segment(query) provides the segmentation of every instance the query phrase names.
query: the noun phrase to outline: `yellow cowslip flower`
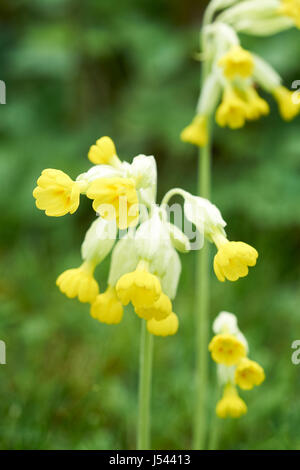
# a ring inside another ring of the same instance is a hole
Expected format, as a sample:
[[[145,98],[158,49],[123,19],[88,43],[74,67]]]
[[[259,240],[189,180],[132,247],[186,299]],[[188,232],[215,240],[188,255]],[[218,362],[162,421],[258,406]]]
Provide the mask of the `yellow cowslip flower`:
[[[244,344],[234,335],[225,333],[226,334],[218,334],[213,337],[210,343],[208,348],[211,353],[213,359],[216,363],[223,364],[227,366],[237,365],[241,358],[246,357],[246,348]]]
[[[294,21],[296,26],[300,29],[300,1],[298,0],[281,0],[281,4],[279,9],[279,13],[285,15],[289,17]]]
[[[36,200],[36,205],[38,209],[44,210],[47,216],[59,217],[68,213],[73,214],[77,209],[79,205],[80,193],[85,191],[87,184],[84,182],[75,182],[66,174],[60,170],[52,169],[44,169],[37,181],[37,187],[33,190],[33,195]]]
[[[120,229],[125,229],[129,226],[134,226],[137,224],[139,215],[138,200],[135,183],[133,179],[129,178],[115,177],[109,178],[100,178],[93,181],[87,189],[87,197],[94,200],[93,205],[94,210],[107,220],[115,220]]]
[[[235,382],[241,389],[246,390],[251,390],[255,385],[259,385],[263,382],[265,378],[265,374],[263,369],[258,363],[247,358],[242,358],[238,364],[235,373]]]
[[[131,301],[135,308],[138,309],[152,306],[159,298],[162,292],[160,282],[158,278],[147,270],[147,263],[140,262],[135,271],[123,275],[118,281],[116,285],[116,291],[119,298],[123,305],[127,305]]]
[[[212,237],[218,249],[218,251],[214,258],[214,271],[219,281],[224,282],[226,278],[231,281],[235,281],[242,277],[246,277],[249,271],[247,266],[255,266],[258,256],[258,252],[251,246],[243,242],[228,241],[225,236],[219,234]]]
[[[219,126],[223,127],[228,126],[232,129],[237,129],[243,127],[247,118],[248,114],[248,108],[247,104],[239,95],[233,87],[226,87],[226,88],[223,94],[223,98],[221,103],[217,109],[216,114],[216,121]]]
[[[92,303],[94,302],[99,292],[99,287],[97,281],[94,279],[93,274],[95,266],[91,263],[85,261],[79,268],[71,269],[65,271],[57,278],[56,283],[62,293],[64,293],[67,297],[72,298],[78,297],[79,301],[85,303],[85,302]]]
[[[232,46],[228,52],[222,56],[218,62],[218,65],[223,68],[224,74],[227,78],[231,80],[239,76],[243,78],[247,78],[251,76],[253,72],[254,68],[254,62],[252,54],[244,49],[240,45]]]
[[[167,295],[162,292],[160,296],[151,306],[147,307],[139,307],[141,308],[136,307],[135,310],[136,314],[141,318],[146,319],[144,320],[149,320],[153,318],[158,321],[162,320],[168,317],[172,312],[172,305],[171,301]]]
[[[116,289],[112,286],[108,286],[107,290],[102,294],[98,295],[93,303],[92,303],[90,312],[92,317],[104,323],[109,324],[117,324],[121,322],[123,315],[123,307],[117,296]]]
[[[300,113],[300,103],[295,103],[293,100],[293,96],[295,92],[290,91],[286,87],[282,86],[278,86],[278,87],[274,89],[273,94],[278,104],[279,109],[281,117],[286,121],[290,121]]]
[[[229,383],[225,386],[222,399],[217,403],[216,409],[216,413],[218,417],[223,419],[228,417],[233,418],[238,418],[247,413],[247,407],[245,403],[239,396],[235,386]]]
[[[88,159],[96,165],[101,164],[109,164],[114,166],[119,164],[120,162],[117,156],[115,145],[110,137],[104,136],[97,140],[95,145],[91,146],[88,153]]]
[[[206,146],[208,141],[207,124],[207,120],[206,116],[200,115],[196,115],[191,123],[186,127],[182,131],[180,137],[183,142],[191,143],[200,147]]]
[[[247,119],[251,120],[255,120],[261,117],[269,114],[270,110],[268,103],[262,98],[259,95],[253,86],[248,86],[244,91],[244,96],[248,106],[247,109]]]
[[[162,336],[164,337],[176,334],[178,330],[179,325],[179,321],[177,316],[176,314],[172,312],[168,317],[162,320],[158,321],[156,319],[152,318],[153,319],[147,321],[147,328],[150,333],[157,336]]]

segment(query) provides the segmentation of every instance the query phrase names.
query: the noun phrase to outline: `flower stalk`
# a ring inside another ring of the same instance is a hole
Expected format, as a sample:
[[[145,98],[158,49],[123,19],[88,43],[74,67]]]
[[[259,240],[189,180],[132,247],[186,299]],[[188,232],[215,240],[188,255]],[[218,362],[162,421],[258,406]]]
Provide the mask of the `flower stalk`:
[[[153,341],[153,337],[147,330],[146,322],[143,320],[141,331],[140,354],[139,390],[138,418],[137,447],[138,450],[150,450],[150,405],[151,393],[152,371]]]

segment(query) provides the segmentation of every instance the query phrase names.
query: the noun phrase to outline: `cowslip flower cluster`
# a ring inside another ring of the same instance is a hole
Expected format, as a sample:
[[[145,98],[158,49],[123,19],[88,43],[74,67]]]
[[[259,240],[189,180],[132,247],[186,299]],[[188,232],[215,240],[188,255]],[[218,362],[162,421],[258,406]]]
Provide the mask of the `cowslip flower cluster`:
[[[192,121],[181,133],[181,140],[201,147],[206,145],[208,140],[207,123],[211,115],[215,114],[215,119],[218,125],[222,127],[228,126],[232,129],[238,129],[244,126],[246,122],[256,120],[269,113],[269,104],[258,94],[257,87],[261,88],[272,95],[277,102],[281,117],[286,121],[290,121],[300,113],[300,98],[298,92],[289,90],[282,83],[282,79],[272,66],[261,57],[254,53],[244,49],[241,45],[238,33],[243,32],[255,35],[269,35],[296,26],[300,29],[300,0],[247,0],[240,2],[232,0],[212,0],[208,9],[208,20],[204,28],[204,56],[209,72],[202,89],[198,103],[196,115]]]
[[[88,158],[95,165],[74,180],[60,170],[46,168],[37,181],[37,186],[33,192],[38,208],[45,211],[46,215],[59,217],[69,213],[73,214],[78,209],[81,193],[93,201],[92,206],[97,215],[86,234],[81,248],[82,262],[79,267],[67,270],[58,276],[56,283],[62,293],[71,298],[77,298],[81,302],[90,304],[90,313],[93,318],[107,324],[119,324],[123,316],[123,307],[131,303],[137,316],[147,322],[147,328],[150,333],[160,336],[174,335],[178,331],[179,321],[173,310],[172,302],[175,298],[181,270],[181,264],[178,252],[185,253],[191,250],[190,240],[178,226],[169,222],[168,201],[176,193],[184,198],[184,213],[188,221],[197,227],[202,242],[196,249],[202,249],[204,236],[218,248],[214,261],[214,268],[217,278],[221,281],[229,280],[234,281],[248,274],[248,267],[256,265],[257,251],[246,243],[229,241],[224,230],[226,224],[218,208],[206,199],[195,196],[178,188],[169,191],[163,199],[161,205],[156,204],[157,174],[154,156],[139,155],[133,158],[132,163],[121,161],[117,155],[115,145],[109,137],[102,137],[89,149]],[[111,261],[106,291],[102,292],[94,275],[96,267],[111,253]]]
[[[259,364],[248,357],[249,351],[247,340],[238,328],[237,319],[234,314],[227,312],[220,312],[213,324],[213,330],[215,334],[209,345],[209,350],[213,359],[217,364],[218,380],[223,389],[223,395],[217,404],[216,409],[217,416],[221,418],[238,418],[247,413],[247,406],[238,393],[237,386],[243,390],[250,390],[259,385],[265,380],[265,374],[263,369]]]

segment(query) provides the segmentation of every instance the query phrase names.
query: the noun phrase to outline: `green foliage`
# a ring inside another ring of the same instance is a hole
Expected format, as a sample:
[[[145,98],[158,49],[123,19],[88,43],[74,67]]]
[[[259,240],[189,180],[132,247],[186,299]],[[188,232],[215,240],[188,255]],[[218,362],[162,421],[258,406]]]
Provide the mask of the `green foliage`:
[[[62,169],[73,177],[87,168],[87,149],[99,136],[108,134],[116,141],[120,156],[128,159],[138,153],[154,154],[158,161],[159,177],[159,198],[169,187],[178,186],[196,192],[196,149],[180,142],[179,133],[192,117],[198,92],[199,63],[194,60],[203,5],[195,1],[125,0],[121,2],[64,0],[20,0],[1,4],[0,52],[1,78],[7,85],[7,104],[0,107],[1,238],[0,243],[0,339],[7,342],[7,366],[0,366],[0,449],[74,449],[135,448],[137,376],[140,320],[129,309],[121,325],[114,327],[97,324],[89,316],[88,307],[61,296],[55,285],[56,275],[80,262],[80,243],[93,215],[90,204],[84,200],[76,216],[50,220],[35,208],[31,192],[42,169],[49,167]],[[248,415],[238,421],[225,421],[220,424],[220,447],[247,449],[299,449],[299,368],[291,363],[291,342],[299,337],[299,242],[300,234],[299,187],[299,118],[291,123],[282,123],[273,105],[271,115],[238,131],[216,129],[213,166],[213,201],[219,205],[228,224],[228,236],[234,240],[245,240],[260,251],[259,263],[247,278],[233,284],[219,284],[212,275],[212,317],[222,310],[235,312],[250,344],[251,356],[265,367],[267,380],[257,391],[242,393],[249,406]],[[175,308],[182,322],[175,338],[155,340],[153,400],[153,448],[189,448],[191,444],[194,360],[193,352],[194,332],[194,253],[184,256],[182,277]],[[284,76],[286,87],[299,77],[299,30],[268,38],[243,38],[243,43],[271,61]],[[212,418],[216,391],[213,363],[211,366],[211,388],[206,406]],[[105,288],[108,265],[107,261],[97,271],[101,288]]]

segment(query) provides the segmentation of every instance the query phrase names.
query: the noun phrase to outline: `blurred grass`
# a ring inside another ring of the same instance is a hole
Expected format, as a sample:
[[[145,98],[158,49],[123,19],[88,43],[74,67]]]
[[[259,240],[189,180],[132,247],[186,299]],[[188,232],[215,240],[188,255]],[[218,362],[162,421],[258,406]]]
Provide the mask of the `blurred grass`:
[[[66,268],[79,265],[81,240],[94,215],[85,200],[75,216],[55,220],[35,209],[31,193],[40,172],[45,167],[59,168],[74,177],[87,168],[86,150],[99,136],[107,134],[115,138],[121,158],[129,159],[140,152],[157,156],[159,172],[159,198],[169,188],[176,185],[195,192],[196,150],[179,142],[179,131],[192,118],[198,91],[199,64],[193,60],[204,2],[189,1],[124,0],[117,5],[107,0],[81,2],[73,0],[18,0],[0,5],[0,42],[1,78],[7,84],[7,104],[0,107],[1,232],[0,237],[0,338],[7,343],[7,366],[0,366],[0,449],[134,449],[135,443],[137,377],[140,322],[129,308],[121,325],[113,327],[95,323],[89,316],[88,307],[61,296],[55,285],[56,276]],[[220,284],[212,277],[212,319],[221,309],[235,312],[250,344],[251,356],[265,367],[267,380],[259,389],[243,394],[249,408],[248,415],[238,421],[221,422],[220,449],[300,449],[299,368],[291,363],[291,342],[299,337],[299,250],[300,228],[299,194],[300,152],[299,118],[288,124],[280,120],[274,104],[271,115],[238,131],[216,129],[213,168],[213,202],[219,205],[228,224],[228,236],[234,240],[241,239],[255,246],[260,252],[260,261],[247,278],[233,284]],[[175,307],[181,322],[179,333],[172,339],[155,339],[153,398],[153,449],[190,448],[193,412],[194,328],[193,310],[194,284],[194,252],[183,257],[183,271]],[[244,37],[242,42],[271,61],[283,75],[287,87],[300,75],[299,57],[300,51],[299,32],[295,30],[274,37],[259,39]],[[211,417],[215,402],[214,365],[210,363],[212,380],[207,406]],[[107,261],[97,271],[100,285],[105,287],[108,265]]]

